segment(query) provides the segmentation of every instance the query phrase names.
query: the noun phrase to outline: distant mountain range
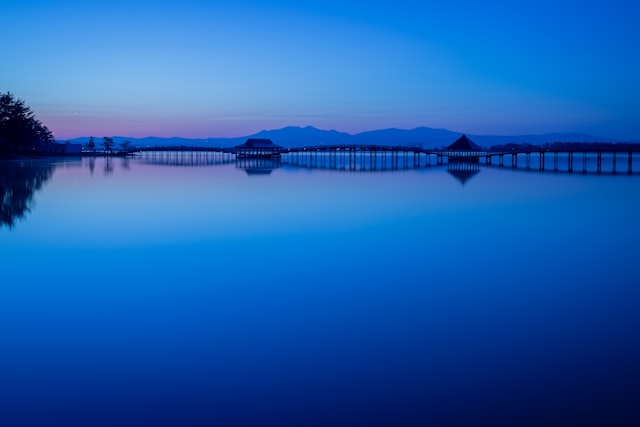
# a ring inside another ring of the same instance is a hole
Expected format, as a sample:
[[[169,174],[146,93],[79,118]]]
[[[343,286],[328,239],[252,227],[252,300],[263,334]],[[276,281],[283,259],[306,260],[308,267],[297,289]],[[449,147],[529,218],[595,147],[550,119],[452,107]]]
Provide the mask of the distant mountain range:
[[[116,144],[129,140],[133,146],[140,147],[169,146],[216,147],[229,147],[241,144],[248,138],[265,138],[270,139],[276,144],[286,147],[295,147],[315,145],[346,144],[407,145],[420,145],[425,148],[445,147],[460,137],[462,133],[448,130],[423,127],[408,130],[392,128],[351,134],[334,130],[322,130],[311,126],[299,127],[292,126],[274,130],[264,130],[255,134],[236,138],[212,138],[200,139],[175,137],[171,138],[152,137],[140,138],[133,138],[121,136],[113,137]],[[481,146],[487,147],[512,143],[517,144],[523,144],[527,143],[535,145],[557,142],[618,142],[612,139],[577,133],[550,133],[539,135],[496,136],[466,134],[469,138]],[[87,143],[89,136],[67,140],[72,143]],[[100,146],[102,138],[95,137],[96,145]]]

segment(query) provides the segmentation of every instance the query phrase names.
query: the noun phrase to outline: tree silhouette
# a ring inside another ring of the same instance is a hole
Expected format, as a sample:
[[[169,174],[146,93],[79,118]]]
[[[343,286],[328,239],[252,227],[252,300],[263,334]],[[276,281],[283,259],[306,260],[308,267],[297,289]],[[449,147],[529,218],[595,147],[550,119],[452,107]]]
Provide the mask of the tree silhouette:
[[[122,151],[127,152],[131,144],[131,141],[124,141],[121,143],[120,144]]]
[[[54,142],[54,138],[49,129],[36,119],[35,115],[31,109],[26,105],[24,101],[16,98],[11,92],[0,93],[0,155],[6,155],[16,153],[33,153],[43,146]]]
[[[96,147],[95,141],[93,136],[90,136],[88,143],[87,142],[86,147],[89,151],[94,152]]]
[[[106,137],[103,137],[103,142],[102,144],[104,148],[105,153],[112,153],[113,148],[114,144],[113,138],[104,136]]]

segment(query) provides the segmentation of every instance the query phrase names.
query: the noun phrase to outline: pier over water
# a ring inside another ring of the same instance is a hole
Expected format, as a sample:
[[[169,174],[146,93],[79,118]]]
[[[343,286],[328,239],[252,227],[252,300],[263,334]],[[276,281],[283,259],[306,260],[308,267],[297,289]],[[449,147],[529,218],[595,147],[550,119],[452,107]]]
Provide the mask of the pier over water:
[[[638,148],[619,150],[614,148],[597,150],[575,149],[556,150],[548,149],[527,149],[506,151],[429,149],[413,146],[401,146],[357,144],[359,145],[318,145],[290,148],[281,147],[266,156],[263,152],[257,158],[274,160],[274,164],[286,165],[295,167],[358,171],[388,171],[434,167],[459,163],[474,163],[481,166],[543,172],[597,174],[631,174],[640,173],[640,154]],[[208,147],[150,147],[130,151],[140,159],[149,163],[199,166],[234,163],[241,160],[246,161],[252,158],[245,153],[239,154],[234,148]]]

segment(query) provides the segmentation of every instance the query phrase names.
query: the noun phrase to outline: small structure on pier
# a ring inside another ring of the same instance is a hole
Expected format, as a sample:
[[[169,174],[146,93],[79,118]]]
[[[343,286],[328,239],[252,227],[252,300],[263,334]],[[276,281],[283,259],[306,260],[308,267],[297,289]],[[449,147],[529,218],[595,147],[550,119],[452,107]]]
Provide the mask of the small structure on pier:
[[[481,147],[476,144],[464,134],[462,136],[446,148],[447,152],[448,161],[459,162],[471,162],[476,163],[478,162],[482,151]]]
[[[237,158],[269,158],[280,157],[280,154],[283,147],[275,144],[269,139],[264,139],[250,138],[243,144],[234,147]]]

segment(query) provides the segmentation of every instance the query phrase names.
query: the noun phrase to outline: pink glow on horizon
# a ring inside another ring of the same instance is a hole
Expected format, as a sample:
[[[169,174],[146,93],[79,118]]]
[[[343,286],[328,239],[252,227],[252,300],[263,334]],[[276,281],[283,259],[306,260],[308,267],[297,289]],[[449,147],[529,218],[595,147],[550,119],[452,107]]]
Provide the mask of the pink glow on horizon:
[[[77,120],[59,117],[50,117],[42,116],[41,120],[53,133],[57,140],[61,140],[89,136],[125,136],[135,138],[139,138],[151,136],[162,137],[206,138],[213,137],[238,137],[257,132],[262,129],[252,130],[243,123],[227,125],[200,123],[183,123],[159,120],[152,122],[148,120],[144,121],[107,119],[98,118]]]

